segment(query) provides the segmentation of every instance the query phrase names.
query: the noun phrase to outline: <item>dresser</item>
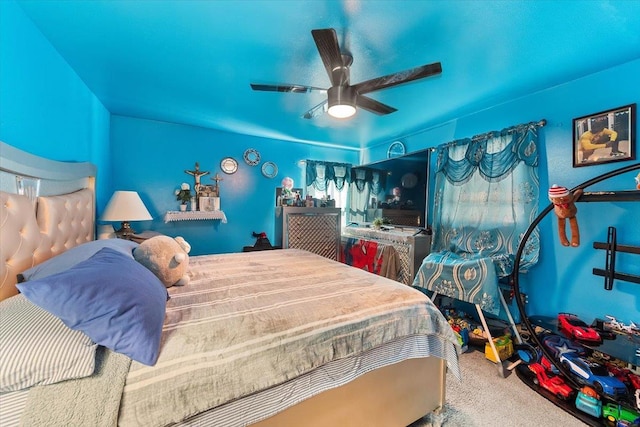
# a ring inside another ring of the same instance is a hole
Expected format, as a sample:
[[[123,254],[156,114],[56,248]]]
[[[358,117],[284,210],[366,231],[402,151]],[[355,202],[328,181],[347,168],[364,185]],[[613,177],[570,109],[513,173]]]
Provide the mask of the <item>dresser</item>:
[[[397,280],[407,285],[411,285],[417,271],[421,265],[423,260],[428,254],[430,250],[431,240],[431,235],[422,233],[417,228],[406,228],[396,227],[389,230],[385,231],[364,227],[345,227],[341,238],[343,246],[347,244],[349,239],[356,239],[376,242],[380,246],[392,246],[397,252],[400,262],[400,271]]]
[[[330,259],[339,260],[341,224],[341,208],[315,208],[282,206],[275,209],[275,243],[283,248],[295,248],[309,251]]]

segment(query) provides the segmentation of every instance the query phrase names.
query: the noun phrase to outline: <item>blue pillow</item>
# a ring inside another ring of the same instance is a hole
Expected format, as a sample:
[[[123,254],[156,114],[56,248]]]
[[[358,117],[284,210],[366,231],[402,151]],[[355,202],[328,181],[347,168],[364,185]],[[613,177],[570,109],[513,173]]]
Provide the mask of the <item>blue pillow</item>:
[[[18,288],[28,300],[58,317],[71,329],[82,331],[95,342],[117,352],[122,353],[143,364],[154,365],[158,356],[168,294],[165,287],[152,272],[129,256],[110,248],[103,248],[90,258],[77,264],[64,272],[18,284]]]
[[[65,271],[80,262],[89,258],[104,247],[108,247],[128,255],[133,259],[132,250],[139,245],[132,241],[121,239],[104,239],[87,242],[74,247],[35,266],[28,269],[17,275],[18,282],[22,282],[30,280],[39,279],[47,276]]]

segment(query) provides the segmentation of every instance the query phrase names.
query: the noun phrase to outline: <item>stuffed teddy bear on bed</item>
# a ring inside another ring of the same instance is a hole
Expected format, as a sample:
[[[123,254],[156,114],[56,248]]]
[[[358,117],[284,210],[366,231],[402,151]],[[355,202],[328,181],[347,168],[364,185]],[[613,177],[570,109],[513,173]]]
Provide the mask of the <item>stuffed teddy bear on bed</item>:
[[[160,235],[147,239],[134,249],[133,255],[136,260],[154,273],[166,287],[188,285],[190,278],[187,273],[189,262],[188,254],[191,248],[189,244],[180,236],[173,238],[164,235]]]
[[[579,229],[576,217],[577,209],[575,202],[583,193],[582,189],[578,189],[572,193],[565,187],[554,184],[549,190],[548,194],[550,200],[554,206],[554,211],[558,219],[558,230],[560,241],[563,246],[570,246],[577,247],[580,243]],[[569,219],[571,234],[571,242],[569,242],[566,232],[566,220]]]

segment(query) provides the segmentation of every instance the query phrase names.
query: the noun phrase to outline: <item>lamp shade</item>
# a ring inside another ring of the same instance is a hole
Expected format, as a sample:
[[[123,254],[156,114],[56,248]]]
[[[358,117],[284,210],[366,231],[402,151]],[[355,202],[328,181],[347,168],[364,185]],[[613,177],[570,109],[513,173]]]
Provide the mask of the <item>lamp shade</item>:
[[[137,192],[133,191],[116,191],[112,196],[100,220],[107,221],[137,221],[152,220],[153,218],[145,206]]]

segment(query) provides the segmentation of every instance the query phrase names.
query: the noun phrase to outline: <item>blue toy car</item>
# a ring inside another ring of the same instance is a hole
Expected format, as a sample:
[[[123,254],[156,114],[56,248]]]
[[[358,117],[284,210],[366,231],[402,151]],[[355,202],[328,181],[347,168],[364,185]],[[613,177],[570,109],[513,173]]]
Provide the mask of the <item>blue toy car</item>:
[[[598,393],[605,394],[616,397],[621,397],[627,394],[626,386],[618,379],[610,375],[606,368],[602,365],[585,360],[575,353],[565,353],[560,356],[560,361],[562,365],[574,374],[579,379],[593,386]]]

